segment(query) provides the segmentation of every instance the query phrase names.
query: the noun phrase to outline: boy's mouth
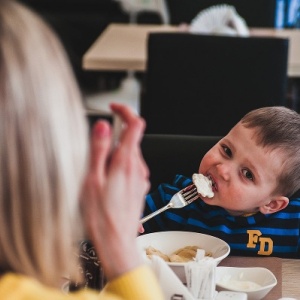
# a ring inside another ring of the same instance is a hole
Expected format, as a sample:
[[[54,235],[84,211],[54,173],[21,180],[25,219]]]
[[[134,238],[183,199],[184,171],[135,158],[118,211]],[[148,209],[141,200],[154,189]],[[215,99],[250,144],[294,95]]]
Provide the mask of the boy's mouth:
[[[214,192],[218,190],[217,187],[217,185],[214,179],[211,174],[207,174],[206,176],[208,177],[212,184],[212,189]]]

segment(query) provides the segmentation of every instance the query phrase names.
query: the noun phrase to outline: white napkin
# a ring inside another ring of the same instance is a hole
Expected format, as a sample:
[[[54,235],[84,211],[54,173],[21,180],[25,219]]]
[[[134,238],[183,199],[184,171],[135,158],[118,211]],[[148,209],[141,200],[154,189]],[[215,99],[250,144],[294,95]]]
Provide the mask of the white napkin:
[[[212,34],[221,35],[244,36],[244,37],[249,36],[249,30],[245,21],[241,16],[239,16],[234,7],[226,4],[213,6],[201,11],[192,21],[188,30],[193,33]]]
[[[157,277],[164,294],[166,300],[170,300],[175,295],[181,295],[183,300],[196,300],[172,270],[163,259],[157,256],[153,255],[151,261],[151,266],[153,270]]]
[[[216,265],[214,261],[206,258],[208,257],[188,263],[186,268],[187,280],[187,288],[163,259],[157,256],[153,255],[150,264],[157,277],[164,294],[166,300],[178,299],[191,300],[214,300],[217,294],[215,290],[215,271]]]
[[[185,270],[187,282],[187,287],[195,299],[212,300],[215,298],[216,294],[216,264],[215,260],[211,257],[205,257],[205,251],[201,249],[198,249],[195,261],[188,262],[185,266]]]

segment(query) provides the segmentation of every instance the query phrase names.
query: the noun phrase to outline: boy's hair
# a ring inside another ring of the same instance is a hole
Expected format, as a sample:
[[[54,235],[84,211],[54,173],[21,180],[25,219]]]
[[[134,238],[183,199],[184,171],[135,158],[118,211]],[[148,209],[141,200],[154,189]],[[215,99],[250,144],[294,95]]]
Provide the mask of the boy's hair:
[[[254,110],[245,115],[241,120],[242,125],[247,128],[255,128],[257,135],[257,144],[265,147],[269,147],[272,149],[277,149],[284,155],[285,160],[282,166],[282,171],[278,179],[276,193],[280,193],[288,197],[292,196],[296,192],[300,189],[300,116],[297,112],[285,107],[277,106],[273,107],[265,107]]]
[[[5,272],[13,272],[33,277],[50,286],[57,286],[61,284],[61,275],[75,275],[77,268],[77,260],[74,250],[81,231],[79,205],[79,197],[86,169],[88,145],[88,130],[79,90],[66,55],[57,38],[41,18],[25,7],[12,0],[0,0],[0,163],[0,271]]]

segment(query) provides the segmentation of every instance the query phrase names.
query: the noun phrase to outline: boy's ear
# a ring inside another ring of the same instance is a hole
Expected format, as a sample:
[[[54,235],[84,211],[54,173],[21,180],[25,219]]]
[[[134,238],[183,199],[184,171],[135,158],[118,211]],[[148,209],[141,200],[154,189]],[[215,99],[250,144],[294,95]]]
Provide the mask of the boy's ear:
[[[262,214],[269,214],[274,213],[283,209],[289,204],[289,198],[288,198],[284,196],[278,196],[274,198],[266,205],[260,207],[259,209]]]

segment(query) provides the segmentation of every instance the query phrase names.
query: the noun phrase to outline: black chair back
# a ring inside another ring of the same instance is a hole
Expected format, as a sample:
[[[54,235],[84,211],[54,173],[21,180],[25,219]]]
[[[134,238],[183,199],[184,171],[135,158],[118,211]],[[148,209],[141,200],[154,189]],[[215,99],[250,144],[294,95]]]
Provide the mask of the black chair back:
[[[288,43],[287,39],[261,37],[236,37],[203,35],[184,33],[153,33],[149,35],[147,71],[145,79],[145,90],[141,105],[141,114],[147,122],[146,133],[159,134],[216,135],[223,136],[239,121],[242,116],[251,110],[259,107],[277,105],[286,106]]]
[[[193,173],[198,173],[199,164],[206,152],[219,141],[222,137],[172,135],[145,134],[141,145],[144,158],[150,170],[150,174],[151,190],[155,190],[160,183],[172,183],[176,174],[179,174],[191,177]]]

